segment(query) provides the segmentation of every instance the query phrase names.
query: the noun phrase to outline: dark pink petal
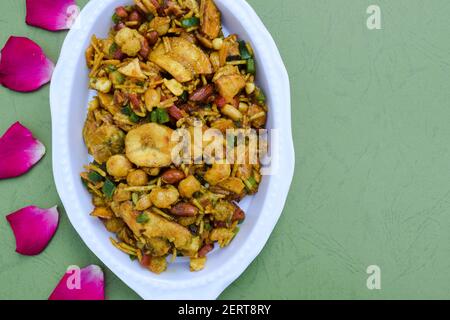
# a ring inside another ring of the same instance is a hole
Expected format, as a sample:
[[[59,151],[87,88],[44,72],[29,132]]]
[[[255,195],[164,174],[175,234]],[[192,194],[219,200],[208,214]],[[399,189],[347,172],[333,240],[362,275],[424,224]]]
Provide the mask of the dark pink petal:
[[[16,241],[16,252],[17,252],[23,255],[31,256],[39,254],[45,249],[52,238],[57,228],[59,219],[59,215],[56,207],[48,209],[43,209],[33,206],[29,206],[8,215],[6,218],[12,228]]]
[[[50,296],[48,300],[104,300],[104,274],[100,267],[96,265],[91,265],[83,269],[71,268],[62,278]]]
[[[28,92],[36,90],[50,81],[54,66],[53,62],[46,57],[41,47],[31,40],[24,37],[16,37],[12,36],[8,40],[1,52],[0,65],[0,84],[10,89],[21,92]]]
[[[27,172],[42,158],[45,153],[45,146],[38,140],[34,138],[31,131],[17,122],[15,122],[0,139],[0,179],[10,178],[19,176]]]
[[[75,0],[26,0],[26,8],[27,12],[26,19],[27,24],[45,29],[51,31],[58,31],[70,28],[78,14],[78,11]]]

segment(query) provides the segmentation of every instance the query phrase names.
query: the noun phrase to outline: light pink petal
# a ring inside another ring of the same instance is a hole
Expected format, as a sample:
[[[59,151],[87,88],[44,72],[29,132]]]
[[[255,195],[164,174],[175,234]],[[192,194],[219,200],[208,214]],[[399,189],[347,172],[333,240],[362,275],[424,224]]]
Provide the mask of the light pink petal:
[[[30,92],[36,90],[50,81],[54,68],[53,62],[46,57],[41,47],[31,40],[24,37],[17,37],[11,36],[1,51],[0,66],[0,84],[12,90],[23,92]]]
[[[16,241],[16,252],[17,252],[23,255],[31,256],[39,254],[45,249],[52,238],[57,228],[59,219],[59,215],[56,207],[48,209],[42,209],[35,206],[29,206],[8,215],[6,218],[12,228]]]
[[[96,265],[91,265],[82,269],[72,268],[64,275],[50,296],[48,300],[104,300],[104,274],[100,267]]]
[[[27,12],[26,19],[27,24],[45,29],[51,31],[58,31],[70,28],[78,13],[78,11],[75,0],[26,0],[26,8]]]
[[[45,153],[45,146],[38,140],[34,138],[31,131],[17,122],[15,122],[0,139],[0,179],[10,178],[19,176],[27,172],[42,158]]]

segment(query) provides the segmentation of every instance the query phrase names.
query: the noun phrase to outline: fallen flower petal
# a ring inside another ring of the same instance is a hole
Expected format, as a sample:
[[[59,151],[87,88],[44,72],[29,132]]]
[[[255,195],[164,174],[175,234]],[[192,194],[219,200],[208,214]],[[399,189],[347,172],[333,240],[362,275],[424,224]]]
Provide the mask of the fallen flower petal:
[[[16,241],[16,252],[17,252],[23,255],[31,256],[39,254],[45,249],[55,233],[58,225],[59,215],[56,207],[48,209],[42,209],[35,206],[29,206],[8,215],[6,218],[12,228]]]
[[[45,146],[38,140],[34,138],[31,131],[17,122],[15,122],[0,139],[0,179],[10,178],[19,176],[27,172],[42,158],[45,153]]]
[[[100,267],[96,265],[91,265],[80,270],[79,268],[69,268],[69,269],[60,281],[50,296],[48,300],[104,300],[104,274]]]
[[[30,92],[36,90],[50,81],[54,68],[53,62],[46,57],[41,47],[31,40],[24,37],[16,37],[12,36],[8,40],[1,52],[0,65],[0,84],[12,90],[23,92]]]
[[[69,29],[77,16],[78,12],[75,0],[26,0],[26,11],[27,9],[26,22],[29,25],[39,27],[51,31],[56,31]]]

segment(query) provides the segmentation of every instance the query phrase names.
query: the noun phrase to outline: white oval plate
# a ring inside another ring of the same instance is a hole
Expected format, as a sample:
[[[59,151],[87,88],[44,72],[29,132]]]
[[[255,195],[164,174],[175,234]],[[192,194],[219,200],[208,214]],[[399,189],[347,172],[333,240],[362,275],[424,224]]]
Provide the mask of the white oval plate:
[[[274,41],[261,21],[251,7],[243,0],[215,0],[222,13],[225,32],[237,33],[241,38],[251,42],[256,54],[258,73],[257,82],[265,91],[270,109],[268,123],[268,129],[277,129],[278,141],[271,151],[278,160],[274,174],[264,177],[258,194],[244,200],[241,204],[247,215],[245,222],[241,226],[240,231],[229,247],[215,251],[209,255],[206,267],[202,272],[190,273],[187,259],[182,258],[170,265],[168,271],[160,275],[150,273],[110,244],[110,235],[100,221],[89,216],[92,209],[91,198],[81,182],[79,174],[90,160],[82,138],[82,130],[86,115],[88,102],[93,95],[92,91],[88,89],[88,70],[85,63],[84,52],[88,46],[92,35],[106,36],[111,24],[111,15],[116,6],[130,4],[131,0],[91,0],[82,11],[75,25],[68,34],[63,46],[53,77],[50,90],[53,142],[53,165],[54,177],[58,192],[71,222],[85,243],[115,274],[144,299],[214,299],[243,272],[260,252],[268,239],[283,209],[293,175],[295,161],[291,130],[290,89],[288,75]]]

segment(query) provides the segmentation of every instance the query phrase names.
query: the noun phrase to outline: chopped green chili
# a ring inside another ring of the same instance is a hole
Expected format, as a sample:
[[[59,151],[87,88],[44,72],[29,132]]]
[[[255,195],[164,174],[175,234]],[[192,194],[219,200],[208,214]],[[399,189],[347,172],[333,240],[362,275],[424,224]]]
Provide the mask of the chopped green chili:
[[[247,73],[254,74],[256,73],[255,60],[251,58],[247,60]]]
[[[257,183],[253,176],[250,177],[246,180],[243,181],[245,185],[249,191],[255,191],[253,190],[257,187]]]
[[[94,171],[90,171],[88,175],[89,182],[90,181],[96,183],[102,181],[103,179],[103,178],[99,173]]]
[[[199,26],[200,22],[200,19],[196,17],[192,17],[190,18],[186,18],[181,20],[181,24],[183,28],[189,28]]]
[[[266,101],[266,97],[262,89],[258,88],[255,92],[255,97],[258,102],[263,103]]]
[[[111,181],[108,179],[106,179],[103,186],[102,190],[105,195],[108,199],[111,199],[113,195],[116,188],[115,184]]]
[[[132,112],[132,111],[129,105],[125,106],[121,109],[122,114],[129,116],[131,116]]]
[[[81,178],[81,180],[84,186],[87,187],[88,187],[88,183],[89,181],[83,178]]]
[[[246,60],[252,58],[252,56],[249,51],[247,45],[245,41],[239,41],[239,45],[240,55],[241,59]]]
[[[143,213],[139,215],[136,218],[136,222],[140,224],[143,224],[149,221],[149,218],[147,214],[145,213]]]
[[[141,119],[132,109],[128,104],[127,106],[125,106],[121,109],[121,113],[129,117],[129,120],[134,123],[138,123]]]
[[[151,122],[156,123],[158,122],[158,115],[156,111],[157,110],[153,111],[152,110],[150,117]]]
[[[136,193],[132,193],[132,201],[136,206],[136,202],[137,203],[139,199],[139,195]]]

